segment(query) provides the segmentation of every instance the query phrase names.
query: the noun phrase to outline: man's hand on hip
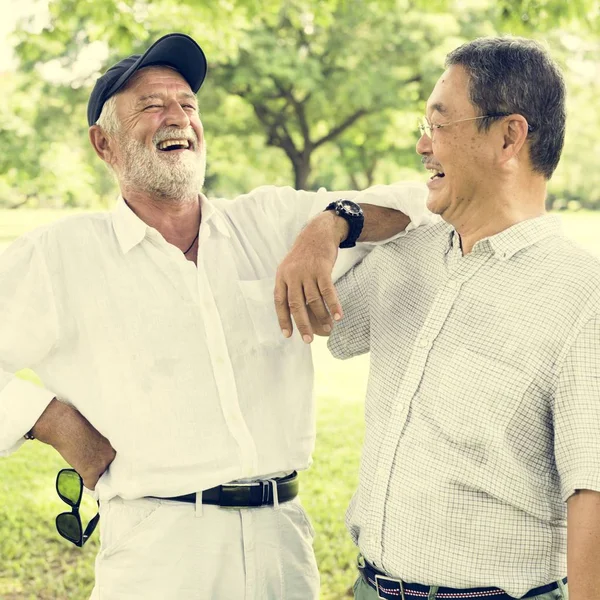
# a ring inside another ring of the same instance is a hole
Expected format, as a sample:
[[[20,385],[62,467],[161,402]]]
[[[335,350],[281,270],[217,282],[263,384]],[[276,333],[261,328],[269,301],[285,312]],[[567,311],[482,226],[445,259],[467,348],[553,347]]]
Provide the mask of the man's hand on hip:
[[[305,342],[310,343],[313,339],[313,334],[328,335],[331,331],[333,321],[332,316],[338,321],[343,315],[331,275],[337,256],[339,243],[348,235],[348,223],[331,211],[326,211],[313,218],[298,236],[293,246],[284,259],[277,270],[274,294],[275,305],[281,330],[285,337],[290,337],[293,331],[292,317]]]
[[[87,419],[73,407],[59,401],[55,397],[35,424],[32,431],[35,438],[42,442],[53,446],[74,469],[81,475],[85,487],[93,491],[98,480],[115,458],[116,452],[107,439],[91,425]]]

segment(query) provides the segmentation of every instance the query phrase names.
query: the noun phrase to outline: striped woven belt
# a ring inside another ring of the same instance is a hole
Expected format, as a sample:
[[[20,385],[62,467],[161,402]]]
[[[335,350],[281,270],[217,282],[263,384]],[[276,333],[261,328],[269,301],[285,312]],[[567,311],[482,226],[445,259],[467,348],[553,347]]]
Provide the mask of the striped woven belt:
[[[396,578],[390,577],[379,571],[366,561],[364,567],[359,567],[360,573],[369,586],[376,590],[378,597],[383,600],[414,600],[418,598],[426,600],[430,595],[431,586],[414,583],[408,583]],[[477,599],[502,600],[517,600],[501,589],[493,587],[461,589],[444,587],[439,587],[434,596],[436,600],[473,600]],[[558,581],[532,589],[521,598],[530,598],[551,592],[559,587]],[[567,584],[567,577],[561,580],[563,584]]]

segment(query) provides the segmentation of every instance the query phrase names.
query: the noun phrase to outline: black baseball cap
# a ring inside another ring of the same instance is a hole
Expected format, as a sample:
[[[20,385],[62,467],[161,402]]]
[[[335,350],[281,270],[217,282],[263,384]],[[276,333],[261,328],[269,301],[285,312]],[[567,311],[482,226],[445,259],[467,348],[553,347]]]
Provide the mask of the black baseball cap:
[[[207,69],[207,61],[204,53],[198,44],[189,36],[179,33],[173,33],[164,36],[158,40],[142,55],[133,55],[120,61],[111,67],[97,80],[88,102],[87,115],[89,126],[95,124],[100,115],[105,102],[122,88],[139,69],[154,65],[164,65],[172,67],[180,73],[189,84],[194,93],[199,90],[205,78]]]

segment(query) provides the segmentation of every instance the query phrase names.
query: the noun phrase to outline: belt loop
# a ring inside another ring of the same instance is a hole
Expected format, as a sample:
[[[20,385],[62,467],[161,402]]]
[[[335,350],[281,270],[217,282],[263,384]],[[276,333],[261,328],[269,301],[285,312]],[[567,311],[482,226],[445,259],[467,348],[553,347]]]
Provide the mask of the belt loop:
[[[195,512],[195,516],[198,518],[203,516],[202,490],[196,493]]]
[[[430,586],[430,587],[427,600],[435,600],[437,596],[437,591],[438,593],[439,586]]]
[[[558,580],[557,582],[561,595],[561,599],[564,600],[568,600],[568,583],[564,583],[563,580]]]
[[[273,479],[269,479],[271,480],[266,480],[272,484],[273,498],[273,505],[275,510],[279,510],[279,501],[278,496],[277,481]]]

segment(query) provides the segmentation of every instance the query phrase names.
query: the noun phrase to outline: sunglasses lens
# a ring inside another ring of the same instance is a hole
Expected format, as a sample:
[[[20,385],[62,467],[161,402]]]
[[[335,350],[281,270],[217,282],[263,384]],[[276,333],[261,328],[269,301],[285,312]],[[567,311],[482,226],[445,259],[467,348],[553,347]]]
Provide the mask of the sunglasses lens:
[[[58,493],[62,500],[73,507],[78,506],[81,500],[83,487],[81,478],[78,473],[72,470],[63,470],[58,474],[57,487]]]
[[[82,528],[80,520],[73,514],[63,513],[56,518],[56,526],[59,533],[68,540],[74,543],[80,543],[82,536]]]

